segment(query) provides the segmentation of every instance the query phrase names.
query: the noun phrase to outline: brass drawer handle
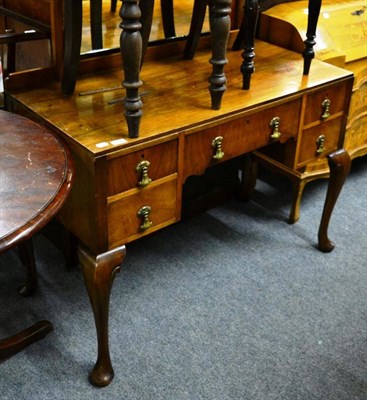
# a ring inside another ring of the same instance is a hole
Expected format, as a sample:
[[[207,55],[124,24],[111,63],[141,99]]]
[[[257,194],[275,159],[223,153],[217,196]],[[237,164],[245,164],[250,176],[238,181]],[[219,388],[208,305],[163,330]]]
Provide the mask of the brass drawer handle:
[[[322,103],[322,107],[323,113],[322,111],[321,119],[325,120],[326,119],[330,116],[330,107],[331,103],[330,99],[326,98],[325,99]]]
[[[150,213],[151,211],[151,207],[149,206],[144,206],[138,211],[137,216],[142,219],[142,223],[140,226],[140,230],[143,231],[147,230],[148,229],[152,226],[153,223],[149,220]]]
[[[150,162],[146,160],[139,162],[137,166],[136,165],[136,170],[140,175],[140,179],[138,182],[138,186],[143,187],[148,186],[151,182],[152,181],[150,177],[149,179],[148,173],[150,165]]]
[[[221,136],[217,136],[212,142],[212,147],[214,148],[215,152],[214,156],[213,154],[213,159],[218,160],[222,159],[224,157],[224,153],[222,150],[223,137]]]
[[[325,135],[320,135],[316,140],[316,153],[318,154],[322,154],[325,150],[324,143],[325,145]]]
[[[271,136],[270,134],[270,138],[274,140],[278,140],[281,136],[281,132],[279,131],[280,119],[279,117],[274,117],[270,122],[270,127],[273,130]]]

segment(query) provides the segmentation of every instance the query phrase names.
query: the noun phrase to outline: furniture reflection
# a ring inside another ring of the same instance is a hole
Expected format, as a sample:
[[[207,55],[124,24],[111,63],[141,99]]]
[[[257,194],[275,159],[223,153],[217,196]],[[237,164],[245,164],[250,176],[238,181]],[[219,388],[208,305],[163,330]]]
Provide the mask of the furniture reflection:
[[[366,14],[357,12],[362,8],[361,2],[357,1],[331,0],[324,0],[322,4],[321,15],[318,25],[317,35],[318,39],[314,49],[316,58],[337,66],[347,69],[354,73],[355,78],[344,138],[342,144],[350,155],[352,159],[367,154],[367,66],[366,59],[367,55]],[[306,184],[312,180],[329,177],[329,168],[324,159],[306,163],[297,156],[293,158],[289,156],[291,149],[280,149],[275,145],[272,149],[268,148],[256,153],[257,160],[275,172],[288,176],[292,180],[294,189],[293,200],[289,218],[289,222],[294,223],[299,219],[302,194]],[[263,12],[260,18],[258,36],[263,40],[297,52],[302,52],[303,47],[302,38],[306,28],[304,20],[304,11],[307,6],[307,1],[297,1],[279,5]],[[327,125],[333,118],[337,118],[339,110],[334,93],[329,93],[327,107],[329,116],[320,121],[321,125]],[[323,134],[325,147],[332,145],[334,138],[328,128]]]
[[[0,177],[1,181],[0,190],[0,253],[19,245],[22,250],[23,257],[26,256],[27,276],[26,284],[22,288],[22,294],[29,295],[35,290],[37,282],[31,241],[31,237],[44,226],[62,207],[70,190],[73,176],[70,154],[54,135],[35,123],[23,117],[4,111],[0,111],[0,122],[2,127],[0,135]],[[48,334],[54,328],[49,321],[40,321],[29,328],[11,337],[0,340],[0,360],[9,357]]]

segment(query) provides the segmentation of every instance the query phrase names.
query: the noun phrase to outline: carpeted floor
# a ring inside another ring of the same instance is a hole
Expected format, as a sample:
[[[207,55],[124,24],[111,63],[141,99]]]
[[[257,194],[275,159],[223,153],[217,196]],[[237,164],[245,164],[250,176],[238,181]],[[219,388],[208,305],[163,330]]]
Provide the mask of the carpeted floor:
[[[112,289],[110,316],[110,349],[116,376],[111,385],[102,389],[92,387],[87,380],[87,373],[95,363],[96,341],[93,317],[79,267],[66,273],[60,251],[39,234],[35,239],[39,276],[39,291],[31,298],[22,298],[15,292],[24,275],[17,253],[12,251],[0,256],[0,337],[5,337],[42,319],[49,319],[56,328],[46,338],[0,364],[0,400],[60,399],[65,400],[107,399],[138,400],[367,400],[367,157],[354,161],[351,173],[340,196],[330,224],[329,234],[336,244],[335,250],[328,254],[320,253],[315,247],[327,181],[315,181],[306,186],[302,204],[300,221],[293,226],[286,223],[291,197],[290,183],[284,178],[266,175],[258,183],[253,199],[245,204],[232,200],[203,214],[165,229],[128,246],[126,259]]]

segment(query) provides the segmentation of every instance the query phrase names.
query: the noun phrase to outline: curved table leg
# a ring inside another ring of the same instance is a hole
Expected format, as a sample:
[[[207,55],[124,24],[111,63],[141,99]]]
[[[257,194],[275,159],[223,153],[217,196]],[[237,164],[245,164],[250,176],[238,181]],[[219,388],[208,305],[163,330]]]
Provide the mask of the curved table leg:
[[[86,286],[92,307],[96,326],[98,346],[98,355],[96,363],[89,377],[92,384],[96,386],[106,386],[112,381],[114,374],[109,352],[108,331],[109,303],[111,287],[116,273],[120,271],[120,265],[124,259],[126,253],[125,246],[118,247],[105,253],[96,256],[83,246],[79,246],[78,251],[79,259],[83,269],[83,273]]]
[[[32,326],[22,331],[11,337],[0,340],[0,361],[11,356],[22,350],[29,345],[41,339],[53,330],[53,325],[48,321],[40,321]]]
[[[30,296],[34,294],[36,290],[38,285],[37,280],[37,273],[35,260],[34,253],[33,242],[31,238],[20,244],[19,243],[19,248],[21,259],[26,268],[26,280],[25,284],[18,288],[18,293],[25,297]]]
[[[293,183],[292,201],[291,208],[288,221],[289,224],[293,224],[297,222],[299,220],[300,216],[300,206],[303,192],[307,182],[304,178],[304,180],[294,180]]]
[[[327,193],[322,216],[318,234],[318,246],[321,251],[326,252],[332,251],[334,247],[334,243],[329,240],[327,233],[329,223],[332,212],[340,192],[350,169],[351,163],[350,157],[347,151],[343,149],[340,149],[328,156],[328,160],[330,169],[330,175]]]

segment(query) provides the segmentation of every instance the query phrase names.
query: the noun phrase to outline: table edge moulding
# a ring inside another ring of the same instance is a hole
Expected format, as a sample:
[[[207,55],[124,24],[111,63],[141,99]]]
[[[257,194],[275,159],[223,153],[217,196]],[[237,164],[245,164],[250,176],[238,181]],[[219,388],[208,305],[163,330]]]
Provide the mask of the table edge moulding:
[[[37,275],[33,253],[32,236],[48,223],[57,213],[63,205],[70,191],[74,178],[74,171],[72,159],[68,148],[64,146],[56,135],[27,118],[2,110],[0,116],[1,130],[0,134],[1,148],[1,178],[0,237],[0,254],[16,246],[20,248],[27,270],[26,283],[21,288],[20,293],[25,296],[32,294],[37,286]],[[30,327],[12,336],[0,340],[0,360],[10,357],[34,342],[42,338],[53,330],[53,325],[48,321],[39,321]]]
[[[60,89],[60,82],[52,81],[34,89],[11,86],[6,95],[7,108],[36,120],[58,134],[69,145],[76,167],[76,180],[69,197],[60,213],[60,222],[79,239],[79,258],[94,314],[97,332],[98,354],[97,361],[90,375],[91,382],[98,386],[106,386],[113,380],[114,373],[110,357],[108,335],[109,298],[113,280],[125,256],[125,245],[180,220],[182,209],[182,190],[188,176],[204,174],[207,169],[235,160],[243,161],[243,156],[276,141],[293,149],[303,142],[304,158],[328,160],[333,170],[319,230],[319,247],[323,252],[332,251],[333,245],[326,234],[334,205],[348,171],[349,156],[341,147],[343,133],[353,80],[353,73],[314,59],[309,75],[303,75],[303,58],[298,54],[257,40],[257,68],[251,79],[251,90],[242,91],[241,56],[239,52],[227,51],[227,90],[220,109],[213,111],[207,91],[207,66],[212,52],[207,48],[200,49],[192,60],[184,60],[178,52],[164,58],[153,48],[149,49],[140,75],[143,82],[144,116],[141,120],[139,137],[132,138],[123,115],[124,89],[118,86],[122,76],[121,67],[79,76],[73,95],[65,96]],[[322,99],[337,88],[341,88],[346,97],[335,99],[338,109],[325,124],[321,119],[322,104],[307,102],[308,98]],[[330,131],[333,138],[320,153],[313,141],[319,130]],[[314,120],[306,123],[306,116],[313,108]],[[311,136],[303,135],[305,127],[309,129]],[[247,185],[245,176],[241,185]],[[230,44],[235,36],[230,34]]]

